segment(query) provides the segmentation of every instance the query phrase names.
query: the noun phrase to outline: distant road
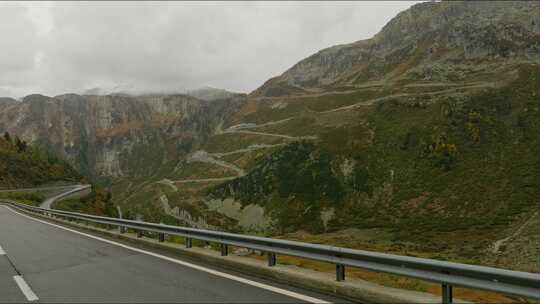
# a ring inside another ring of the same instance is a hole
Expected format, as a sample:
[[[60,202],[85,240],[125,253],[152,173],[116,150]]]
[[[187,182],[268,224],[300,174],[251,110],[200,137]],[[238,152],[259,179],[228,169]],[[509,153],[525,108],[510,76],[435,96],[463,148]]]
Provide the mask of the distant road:
[[[51,204],[60,199],[71,195],[91,188],[91,185],[73,185],[75,186],[70,186],[71,190],[64,192],[61,193],[55,196],[48,198],[41,203],[40,206],[42,208],[51,209]],[[41,188],[36,188],[39,189],[43,189]]]
[[[50,209],[53,202],[54,202],[62,198],[67,196],[74,195],[75,193],[84,191],[86,189],[90,189],[91,185],[84,184],[86,185],[79,184],[79,185],[55,186],[48,187],[28,188],[10,189],[0,190],[0,192],[32,192],[39,191],[62,190],[66,190],[57,195],[51,197],[44,200],[40,205],[40,207]]]
[[[150,252],[79,232],[22,214],[5,206],[0,206],[0,302],[21,302],[32,300],[42,303],[60,302],[71,303],[91,302],[95,303],[114,302],[121,303],[142,302],[161,303],[166,302],[243,303],[285,303],[339,301],[325,296],[234,274]]]

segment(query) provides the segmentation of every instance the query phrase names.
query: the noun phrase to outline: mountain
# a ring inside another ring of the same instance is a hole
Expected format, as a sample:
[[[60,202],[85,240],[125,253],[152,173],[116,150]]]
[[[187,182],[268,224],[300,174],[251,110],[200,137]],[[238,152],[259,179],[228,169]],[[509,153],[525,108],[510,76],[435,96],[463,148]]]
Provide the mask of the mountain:
[[[134,205],[140,206],[149,199],[169,215],[199,227],[217,226],[315,242],[500,266],[538,272],[540,265],[534,254],[540,229],[538,196],[540,192],[540,136],[539,114],[540,62],[539,54],[540,30],[537,24],[540,11],[538,2],[450,2],[420,3],[399,14],[371,39],[325,49],[305,59],[251,93],[218,134],[214,134],[183,162],[174,176],[160,185],[148,185],[131,197]],[[504,250],[494,245],[502,240],[507,243]]]
[[[225,118],[227,112],[232,111],[238,99],[210,106],[210,103],[185,95],[153,95],[137,96],[107,95],[103,96],[66,94],[54,97],[39,95],[26,96],[21,103],[0,103],[0,130],[5,130],[18,135],[26,141],[45,147],[74,164],[84,174],[92,178],[103,177],[142,176],[150,176],[169,162],[174,169],[178,157],[189,152],[214,131]]]
[[[239,93],[236,93],[230,92],[226,90],[210,87],[206,86],[208,87],[203,87],[198,89],[187,91],[187,93],[186,94],[202,100],[210,101],[217,100],[226,99],[234,97],[235,95],[239,95]]]
[[[484,80],[497,80],[508,64],[538,60],[540,47],[537,34],[539,30],[539,3],[532,1],[527,2],[517,1],[444,1],[417,4],[395,17],[373,38],[343,45],[334,46],[323,50],[301,61],[281,75],[271,79],[252,94],[256,96],[280,96],[325,90],[343,90],[383,82],[387,85],[398,83],[429,81],[450,82],[460,82]]]
[[[12,98],[6,97],[0,97],[0,103],[5,103],[3,104],[10,103],[15,103],[18,101]]]
[[[47,183],[58,182],[79,182],[82,178],[68,163],[54,156],[39,148],[30,146],[14,138],[2,136],[0,140],[0,188],[19,188],[36,186]]]

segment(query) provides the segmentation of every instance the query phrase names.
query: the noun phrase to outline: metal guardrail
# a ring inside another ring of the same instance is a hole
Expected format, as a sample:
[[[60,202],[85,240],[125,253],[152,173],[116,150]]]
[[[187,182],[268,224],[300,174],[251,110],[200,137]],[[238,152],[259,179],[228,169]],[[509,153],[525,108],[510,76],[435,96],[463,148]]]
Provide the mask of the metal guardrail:
[[[345,266],[361,268],[377,272],[381,272],[434,282],[442,285],[442,303],[449,303],[453,301],[452,290],[454,286],[483,290],[534,299],[540,299],[540,274],[515,271],[496,268],[389,254],[307,243],[206,230],[106,217],[35,207],[11,201],[2,201],[18,209],[51,217],[58,217],[116,226],[120,227],[120,232],[124,234],[127,228],[138,231],[138,237],[142,237],[143,231],[157,233],[160,243],[164,241],[166,235],[184,236],[186,248],[191,248],[193,239],[220,244],[222,256],[228,255],[228,246],[233,246],[259,250],[267,253],[269,266],[276,266],[276,254],[293,256],[336,264],[336,281],[343,281],[345,277]]]

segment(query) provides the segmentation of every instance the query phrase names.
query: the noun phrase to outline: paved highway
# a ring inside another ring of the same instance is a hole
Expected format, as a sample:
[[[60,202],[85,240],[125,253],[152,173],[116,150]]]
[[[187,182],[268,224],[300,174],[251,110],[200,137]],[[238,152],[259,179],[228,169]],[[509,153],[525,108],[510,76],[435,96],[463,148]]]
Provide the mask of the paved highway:
[[[62,302],[153,302],[228,302],[294,303],[299,302],[334,302],[340,300],[317,294],[242,276],[221,270],[179,260],[175,257],[166,256],[73,230],[22,214],[5,206],[0,206],[0,302],[13,302],[36,301],[41,303]]]

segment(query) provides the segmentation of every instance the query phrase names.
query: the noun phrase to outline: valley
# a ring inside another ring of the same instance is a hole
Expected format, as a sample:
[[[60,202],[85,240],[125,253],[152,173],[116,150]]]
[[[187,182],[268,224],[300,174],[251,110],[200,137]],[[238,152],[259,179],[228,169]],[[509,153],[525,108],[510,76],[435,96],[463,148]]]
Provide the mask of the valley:
[[[67,161],[87,178],[112,195],[97,191],[94,195],[98,212],[111,212],[113,205],[121,208],[125,218],[274,237],[330,245],[500,267],[531,272],[540,272],[540,215],[540,25],[540,5],[535,2],[421,2],[396,16],[375,37],[318,51],[247,95],[209,88],[181,94],[130,95],[126,94],[93,95],[27,96],[21,101],[0,99],[0,127]],[[393,286],[430,291],[430,286],[378,277]],[[78,201],[68,208],[85,208]],[[13,186],[15,176],[3,184]],[[290,264],[303,262],[285,257]],[[370,277],[361,271],[355,275],[364,278]],[[305,267],[325,268],[317,263]]]

